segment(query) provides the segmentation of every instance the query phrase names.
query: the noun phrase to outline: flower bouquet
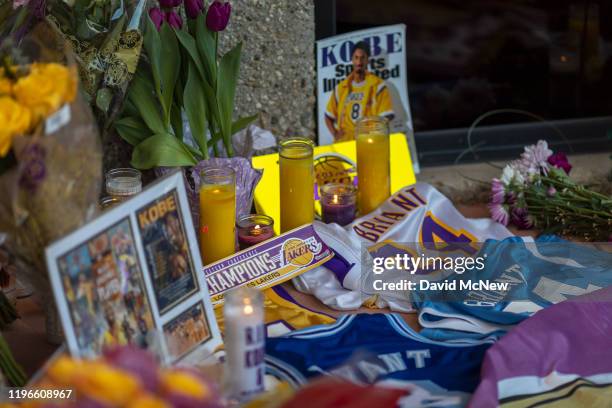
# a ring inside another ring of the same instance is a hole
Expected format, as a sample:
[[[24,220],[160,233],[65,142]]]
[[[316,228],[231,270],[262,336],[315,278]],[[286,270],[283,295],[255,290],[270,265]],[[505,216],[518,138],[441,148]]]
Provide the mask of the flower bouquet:
[[[6,49],[0,59],[3,68],[0,72],[0,232],[8,234],[5,246],[21,265],[19,275],[29,281],[45,304],[48,320],[48,333],[55,342],[61,340],[61,330],[57,321],[46,269],[45,246],[76,228],[96,214],[101,184],[101,151],[96,124],[87,105],[78,96],[76,70],[68,64],[69,54],[61,37],[45,23],[39,23],[22,44],[22,49],[28,51],[34,64],[20,57],[14,48]]]
[[[606,196],[574,182],[569,176],[572,167],[564,152],[553,153],[545,141],[540,140],[536,145],[526,146],[520,159],[511,162],[503,168],[501,177],[492,180],[489,208],[493,219],[505,225],[511,223],[520,228],[527,229],[534,227],[548,233],[576,236],[587,241],[606,241],[612,239],[612,197]]]
[[[195,370],[183,368],[161,368],[150,353],[134,347],[126,346],[107,350],[102,357],[94,360],[80,360],[62,356],[51,362],[41,378],[32,388],[32,395],[36,395],[36,391],[48,393],[57,393],[53,407],[151,408],[182,408],[221,407],[219,394],[214,385]],[[36,402],[27,402],[27,407],[50,407],[43,398]],[[67,392],[74,393],[68,399]],[[60,397],[60,392],[64,392],[64,398]]]
[[[216,157],[221,155],[219,145],[221,141],[227,157],[234,155],[231,137],[254,120],[256,116],[243,117],[233,121],[234,99],[239,69],[242,44],[238,44],[228,52],[218,58],[218,32],[224,29],[229,20],[232,5],[215,0],[205,12],[203,0],[185,0],[184,8],[188,22],[183,22],[180,11],[182,0],[160,0],[159,7],[150,9],[144,40],[147,61],[142,61],[129,90],[122,118],[114,124],[118,132],[128,143],[133,144],[132,165],[137,168],[146,169],[162,166],[192,166],[210,157],[211,149]]]

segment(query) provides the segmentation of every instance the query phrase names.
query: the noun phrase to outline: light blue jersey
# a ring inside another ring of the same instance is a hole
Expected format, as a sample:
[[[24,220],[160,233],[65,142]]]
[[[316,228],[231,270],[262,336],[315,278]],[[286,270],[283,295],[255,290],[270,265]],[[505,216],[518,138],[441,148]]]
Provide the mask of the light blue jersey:
[[[440,340],[448,340],[479,337],[483,334],[500,336],[525,319],[541,309],[556,303],[612,285],[612,254],[582,245],[572,243],[553,236],[545,236],[532,243],[518,237],[508,238],[502,241],[488,240],[478,255],[486,255],[485,268],[480,271],[472,270],[462,275],[452,274],[447,280],[484,280],[507,284],[507,290],[492,290],[464,291],[454,295],[451,301],[442,301],[439,293],[423,290],[414,292],[415,306],[419,311],[419,322],[424,328],[421,334],[429,338]]]
[[[435,402],[434,406],[460,406],[466,403],[468,397],[478,384],[480,365],[485,352],[494,341],[494,339],[457,341],[451,344],[433,341],[418,334],[397,314],[361,314],[343,316],[334,324],[314,327],[290,333],[282,337],[268,338],[266,346],[266,360],[268,373],[297,387],[318,376],[333,376],[361,384],[386,383],[390,385],[410,389],[411,403]]]

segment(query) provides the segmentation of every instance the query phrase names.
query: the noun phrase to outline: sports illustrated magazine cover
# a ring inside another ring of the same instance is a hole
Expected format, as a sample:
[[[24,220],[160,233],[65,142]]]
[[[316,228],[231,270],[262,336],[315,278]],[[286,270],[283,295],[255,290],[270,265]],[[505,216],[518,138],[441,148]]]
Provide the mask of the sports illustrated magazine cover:
[[[123,220],[58,258],[58,267],[78,345],[87,354],[99,354],[104,347],[132,343],[138,343],[145,347],[147,334],[155,327],[143,280],[142,270],[139,264],[129,219]]]
[[[170,355],[175,359],[179,359],[192,350],[200,344],[208,340],[211,336],[211,332],[208,321],[206,317],[204,306],[202,302],[198,302],[188,309],[184,311],[166,324],[163,328],[167,343]]]
[[[401,132],[406,135],[415,169],[419,169],[414,141],[412,120],[408,97],[406,59],[406,27],[403,23],[397,25],[385,26],[343,34],[317,41],[317,60],[318,138],[320,145],[351,140],[355,138],[355,127],[359,119],[368,116],[385,116],[389,121],[391,133]]]
[[[163,314],[194,293],[199,289],[198,283],[190,253],[185,231],[175,190],[165,195],[137,211],[137,218],[150,277],[154,290],[159,310]]]

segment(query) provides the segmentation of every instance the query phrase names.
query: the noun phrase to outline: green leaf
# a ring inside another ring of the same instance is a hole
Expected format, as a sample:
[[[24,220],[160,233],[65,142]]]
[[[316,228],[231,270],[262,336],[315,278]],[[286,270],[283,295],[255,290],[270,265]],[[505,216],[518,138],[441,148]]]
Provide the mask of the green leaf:
[[[176,35],[183,48],[187,51],[193,63],[195,64],[202,79],[206,78],[205,77],[202,61],[198,52],[197,45],[195,40],[187,31],[183,30],[175,30]]]
[[[219,84],[216,95],[220,113],[220,125],[223,136],[224,143],[230,157],[233,155],[231,144],[231,135],[232,117],[234,105],[234,99],[239,71],[242,43],[239,44],[222,57],[219,66],[219,77],[218,75]]]
[[[132,117],[124,117],[114,122],[114,126],[116,130],[123,139],[133,146],[137,145],[143,141],[151,135],[151,132],[143,121],[138,118]]]
[[[183,140],[183,123],[180,105],[173,105],[171,111],[171,124],[174,131],[174,136],[178,138],[179,140]]]
[[[233,122],[231,126],[231,135],[233,135],[247,127],[249,125],[258,118],[259,114],[255,114],[255,115],[244,117],[242,117]]]
[[[142,119],[153,133],[167,133],[167,130],[161,118],[161,114],[156,99],[153,94],[150,82],[142,75],[135,75],[130,89],[129,96],[130,100],[138,110]]]
[[[205,16],[202,12],[198,17],[196,21],[196,40],[199,53],[207,76],[203,78],[214,88],[217,81],[216,43],[215,33],[208,29],[205,22]]]
[[[161,87],[164,102],[166,118],[168,123],[170,119],[170,107],[171,109],[174,93],[174,88],[177,81],[180,70],[181,60],[180,55],[180,51],[174,31],[168,24],[162,24],[160,32],[161,46],[161,51],[163,55],[160,60]]]
[[[178,166],[190,166],[194,165],[198,162],[184,143],[173,136],[168,134],[155,134],[137,145],[133,151],[131,164],[136,168],[141,169],[149,169],[158,166],[167,166],[171,167]]]
[[[161,43],[160,36],[154,24],[149,16],[146,16],[146,31],[144,37],[144,44],[147,56],[148,56],[153,76],[154,84],[154,88],[163,107],[163,101],[161,93],[162,82],[161,75]]]
[[[208,158],[208,150],[206,140],[206,103],[204,96],[202,82],[197,72],[197,69],[193,63],[189,63],[188,81],[185,86],[183,99],[185,111],[190,124],[192,135],[199,147],[204,158]]]

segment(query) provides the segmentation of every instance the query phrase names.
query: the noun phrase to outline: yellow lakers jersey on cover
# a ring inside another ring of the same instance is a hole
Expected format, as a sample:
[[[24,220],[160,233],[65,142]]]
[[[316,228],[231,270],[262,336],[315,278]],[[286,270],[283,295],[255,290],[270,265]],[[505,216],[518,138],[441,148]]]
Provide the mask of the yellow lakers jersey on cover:
[[[359,82],[354,82],[352,74],[337,85],[330,97],[327,105],[326,116],[333,120],[337,129],[342,131],[342,136],[334,141],[337,142],[351,140],[355,139],[355,128],[357,121],[363,117],[370,116],[386,116],[393,115],[392,100],[387,86],[384,80],[371,73],[367,72],[363,81]]]

